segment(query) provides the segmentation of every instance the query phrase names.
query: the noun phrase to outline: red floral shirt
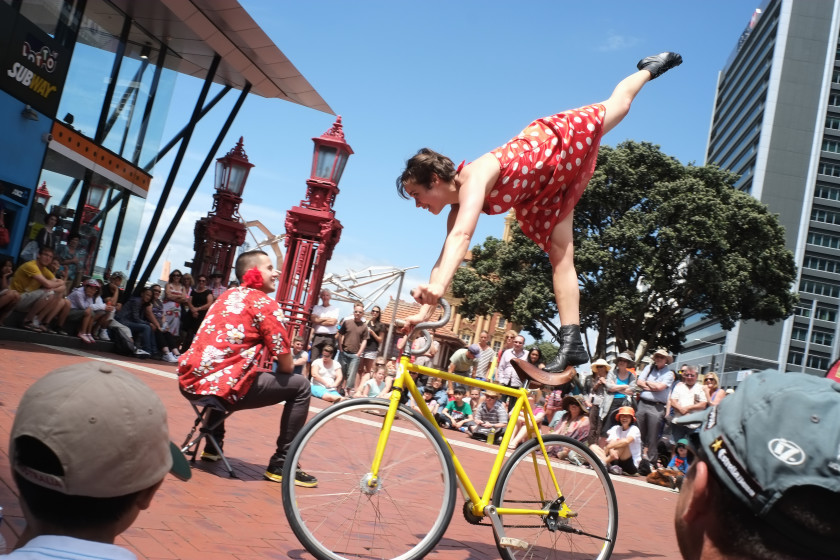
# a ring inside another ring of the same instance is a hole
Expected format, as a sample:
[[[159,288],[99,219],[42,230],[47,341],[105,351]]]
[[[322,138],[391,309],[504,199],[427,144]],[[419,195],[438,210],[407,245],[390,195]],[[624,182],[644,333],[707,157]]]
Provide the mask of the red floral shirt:
[[[261,291],[243,287],[238,287],[226,291],[213,303],[199,329],[189,350],[180,357],[178,370],[180,387],[184,392],[200,395],[215,395],[233,403],[245,396],[257,375],[259,362],[265,348],[274,356],[278,356],[289,352],[288,335],[284,316],[277,302]]]

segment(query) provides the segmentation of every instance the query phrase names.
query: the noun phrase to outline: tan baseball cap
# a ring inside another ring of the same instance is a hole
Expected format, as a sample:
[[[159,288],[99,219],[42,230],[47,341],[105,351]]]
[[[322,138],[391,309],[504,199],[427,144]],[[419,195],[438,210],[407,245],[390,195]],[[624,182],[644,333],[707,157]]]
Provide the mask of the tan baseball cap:
[[[89,361],[56,369],[34,383],[24,394],[18,408],[11,431],[10,454],[13,469],[21,476],[34,484],[66,494],[99,498],[122,496],[148,488],[160,482],[168,471],[183,480],[190,479],[191,473],[187,459],[169,439],[166,410],[158,396],[145,384],[126,370],[109,364]],[[50,449],[60,461],[64,474],[45,473],[23,463],[15,450],[15,441],[22,436],[34,438]]]

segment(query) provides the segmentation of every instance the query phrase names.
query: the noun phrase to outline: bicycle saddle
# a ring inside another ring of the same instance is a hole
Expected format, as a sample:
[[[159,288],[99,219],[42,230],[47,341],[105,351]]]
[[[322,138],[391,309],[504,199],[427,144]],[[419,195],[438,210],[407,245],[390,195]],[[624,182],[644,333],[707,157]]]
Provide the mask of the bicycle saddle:
[[[510,362],[522,382],[529,381],[547,386],[557,386],[565,383],[573,379],[576,374],[576,370],[573,366],[569,366],[561,372],[557,373],[549,373],[521,359],[513,358]]]

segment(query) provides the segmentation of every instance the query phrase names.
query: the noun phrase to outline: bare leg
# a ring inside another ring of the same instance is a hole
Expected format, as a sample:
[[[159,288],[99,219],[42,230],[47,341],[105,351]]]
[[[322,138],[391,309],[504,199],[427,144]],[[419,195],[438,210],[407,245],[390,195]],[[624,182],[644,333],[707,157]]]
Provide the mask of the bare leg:
[[[633,100],[645,84],[651,80],[651,73],[646,70],[640,70],[635,73],[627,77],[618,84],[609,98],[601,103],[605,106],[605,114],[603,126],[604,135],[617,125],[628,113]]]
[[[574,263],[573,226],[573,212],[570,212],[563,220],[556,225],[552,231],[550,239],[551,245],[549,253],[549,257],[552,267],[552,277],[555,297],[558,308],[561,325],[579,324],[579,287]]]

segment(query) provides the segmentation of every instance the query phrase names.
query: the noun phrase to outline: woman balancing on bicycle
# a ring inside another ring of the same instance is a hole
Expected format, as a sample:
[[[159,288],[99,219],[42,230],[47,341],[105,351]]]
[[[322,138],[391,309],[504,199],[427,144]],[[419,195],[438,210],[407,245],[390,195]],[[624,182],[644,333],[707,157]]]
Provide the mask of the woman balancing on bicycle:
[[[455,167],[452,160],[425,147],[407,162],[406,168],[397,181],[397,190],[402,197],[415,199],[416,206],[438,215],[448,204],[447,236],[439,258],[433,268],[429,282],[416,288],[412,294],[421,307],[418,313],[406,319],[407,330],[429,318],[465,257],[480,214],[499,214],[514,207],[522,232],[548,253],[553,271],[553,285],[560,318],[561,350],[544,371],[556,373],[588,361],[589,357],[583,345],[580,331],[578,282],[573,260],[573,209],[594,172],[601,135],[611,130],[628,114],[632,101],[646,83],[683,62],[679,54],[667,52],[642,59],[637,65],[639,71],[622,80],[608,99],[599,103],[536,120],[508,143],[482,156],[472,163]]]

